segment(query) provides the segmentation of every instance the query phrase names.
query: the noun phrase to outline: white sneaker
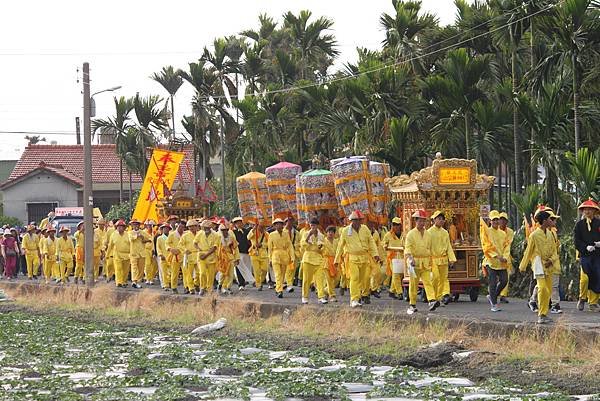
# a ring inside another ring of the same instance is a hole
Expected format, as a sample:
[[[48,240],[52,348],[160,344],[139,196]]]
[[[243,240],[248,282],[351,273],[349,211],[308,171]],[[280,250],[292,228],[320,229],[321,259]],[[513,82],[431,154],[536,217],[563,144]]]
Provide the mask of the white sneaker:
[[[362,304],[360,302],[356,301],[351,301],[351,307],[354,308],[362,306]]]
[[[338,302],[337,298],[335,297],[331,297],[329,301],[332,302]]]
[[[292,286],[288,286],[286,290],[289,294],[290,293],[294,292],[294,288]]]
[[[417,312],[417,310],[416,306],[412,305],[411,304],[407,310],[407,314],[410,315],[411,315]]]
[[[329,301],[325,298],[320,298],[318,302],[322,304],[327,304],[328,302]]]
[[[309,302],[307,298],[302,298],[302,304],[308,304],[308,302]]]

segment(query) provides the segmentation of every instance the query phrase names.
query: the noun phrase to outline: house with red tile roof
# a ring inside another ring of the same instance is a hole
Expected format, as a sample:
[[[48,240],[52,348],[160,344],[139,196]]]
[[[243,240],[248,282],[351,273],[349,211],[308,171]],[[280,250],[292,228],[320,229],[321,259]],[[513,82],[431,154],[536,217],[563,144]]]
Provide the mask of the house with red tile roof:
[[[72,207],[83,206],[83,180],[84,158],[82,145],[36,145],[27,146],[6,181],[0,184],[0,189],[3,195],[3,209],[5,215],[15,217],[24,222],[39,221],[56,207]],[[129,174],[116,153],[114,144],[92,145],[92,171],[94,206],[106,213],[114,203],[118,205],[120,190],[124,201],[129,197]],[[182,164],[179,175],[174,187],[182,183],[185,188],[193,188],[195,174],[193,164],[193,151],[191,146],[183,149],[186,155]],[[140,189],[144,179],[137,174],[131,174],[132,191]]]

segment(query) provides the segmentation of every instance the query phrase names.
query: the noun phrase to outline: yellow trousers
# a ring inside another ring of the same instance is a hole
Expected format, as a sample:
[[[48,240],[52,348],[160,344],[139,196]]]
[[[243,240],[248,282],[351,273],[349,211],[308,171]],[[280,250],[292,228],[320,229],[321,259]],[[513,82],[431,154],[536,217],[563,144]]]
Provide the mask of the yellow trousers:
[[[579,292],[579,299],[585,300],[588,299],[588,289],[589,279],[587,275],[583,270],[584,269],[580,268]]]
[[[145,279],[148,281],[154,281],[155,278],[157,273],[157,266],[156,261],[152,255],[151,256],[151,252],[147,252],[150,254],[145,256],[144,265],[144,269]]]
[[[231,262],[229,268],[226,273],[222,272],[221,273],[219,283],[220,284],[222,289],[230,289],[231,286],[233,281],[235,267],[233,263],[234,262]]]
[[[308,262],[302,262],[302,298],[309,298],[310,292],[310,287],[314,280],[317,291],[318,298],[324,298],[325,296],[323,277],[321,275],[324,269],[323,265],[307,263]]]
[[[425,290],[426,295],[428,300],[431,301],[435,300],[435,291],[432,284],[431,273],[431,269],[421,269],[415,268],[415,276],[410,275],[409,287],[409,291],[410,305],[416,306],[417,301],[417,297],[419,281],[421,281]]]
[[[429,292],[427,295],[429,300],[437,300],[441,301],[442,297],[450,294],[450,286],[448,278],[448,265],[447,264],[443,265],[434,265],[431,270],[432,274],[432,285],[434,293],[433,298],[429,298]]]
[[[212,262],[208,263],[202,260],[200,260],[198,264],[200,269],[200,285],[201,289],[203,289],[207,292],[211,292],[213,289],[213,285],[215,280],[216,272],[216,262]]]
[[[161,258],[160,261],[160,267],[162,280],[161,283],[161,287],[164,288],[170,288],[171,280],[171,276],[170,265],[166,260]],[[158,265],[158,260],[157,263]]]
[[[321,282],[325,289],[326,285],[326,292],[329,298],[336,297],[336,293],[335,291],[336,285],[339,280],[339,272],[336,272],[336,275],[332,276],[329,272],[327,264],[326,265],[322,268],[321,277]]]
[[[273,262],[272,265],[275,274],[276,288],[276,292],[283,292],[284,279],[285,280],[286,280],[288,269],[288,264],[284,263],[277,262]]]
[[[251,262],[252,264],[254,277],[256,281],[256,286],[259,287],[264,284],[268,270],[268,258],[264,257],[251,256]]]
[[[104,264],[104,272],[103,272],[107,280],[108,279],[113,277],[115,273],[114,263],[114,259],[111,255],[110,257],[106,257]]]
[[[169,261],[171,284],[171,289],[177,289],[179,280],[179,276],[181,272],[182,266],[182,262],[174,259],[172,259],[170,263]]]
[[[363,263],[359,263],[354,261],[349,261],[348,263],[349,277],[349,283],[350,295],[351,301],[359,301],[364,292],[364,286],[366,282],[368,285],[368,280],[370,277],[370,267],[368,262]],[[366,287],[366,291],[370,291],[368,287]]]
[[[82,260],[76,260],[75,267],[74,277],[77,278],[84,278],[85,271],[84,270],[84,261]]]
[[[55,262],[52,266],[51,274],[53,279],[57,280],[62,279],[62,276],[61,276],[59,263],[56,260]]]
[[[381,267],[380,263],[376,262],[373,262],[371,266],[370,289],[373,291],[378,291],[380,288],[385,278],[385,276],[381,271]]]
[[[94,279],[97,279],[99,275],[100,271],[100,261],[101,257],[99,254],[98,256],[94,255],[93,265],[94,271],[93,269]]]
[[[546,316],[548,315],[550,299],[552,290],[552,274],[547,274],[543,277],[536,278],[538,289],[538,316]]]
[[[393,273],[391,279],[390,288],[390,292],[394,294],[399,295],[403,294],[403,286],[402,288],[403,274],[401,273]]]
[[[285,280],[286,284],[290,287],[294,285],[293,284],[296,274],[296,264],[294,263],[290,263],[292,264],[289,264],[285,273]]]
[[[113,260],[115,272],[115,285],[122,285],[126,284],[130,269],[130,259],[122,259],[114,256]]]
[[[137,283],[141,281],[142,281],[144,273],[144,268],[145,258],[141,257],[130,257],[131,274],[132,280],[133,283]]]
[[[196,261],[191,261],[187,260],[185,265],[182,266],[183,280],[183,287],[191,291],[195,289],[194,281],[193,276],[194,270],[196,269],[197,263]]]
[[[366,263],[365,264],[365,270],[363,275],[361,275],[361,279],[360,283],[361,287],[361,296],[363,297],[370,296],[371,292],[371,273],[374,266],[375,265],[369,262],[368,262]],[[351,276],[350,281],[351,282],[352,281],[352,277]]]
[[[72,257],[67,257],[69,258],[62,258],[58,264],[59,276],[61,280],[61,281],[66,282],[66,281],[72,272],[73,270],[73,262]]]
[[[50,260],[47,256],[44,261],[43,268],[44,275],[47,281],[51,280],[52,278],[52,272],[56,270],[56,262],[53,256]]]
[[[34,276],[38,276],[39,272],[40,259],[38,254],[32,251],[27,251],[27,254],[25,255],[27,270],[27,274],[30,279]]]

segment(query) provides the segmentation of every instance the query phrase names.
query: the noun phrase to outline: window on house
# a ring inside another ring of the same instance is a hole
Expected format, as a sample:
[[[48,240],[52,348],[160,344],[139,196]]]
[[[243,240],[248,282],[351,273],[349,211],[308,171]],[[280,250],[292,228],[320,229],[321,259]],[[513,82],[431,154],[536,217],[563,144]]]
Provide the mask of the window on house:
[[[42,219],[46,218],[49,212],[54,210],[59,204],[55,202],[50,202],[48,203],[27,203],[27,222],[25,223],[35,222],[35,224],[39,224]]]

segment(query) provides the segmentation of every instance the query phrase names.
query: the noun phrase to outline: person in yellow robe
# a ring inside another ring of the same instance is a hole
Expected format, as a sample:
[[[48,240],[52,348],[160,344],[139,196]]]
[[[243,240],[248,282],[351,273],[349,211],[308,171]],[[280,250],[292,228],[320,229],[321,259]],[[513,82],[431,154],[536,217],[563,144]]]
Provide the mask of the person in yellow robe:
[[[123,288],[127,287],[127,281],[130,270],[131,257],[130,259],[131,243],[130,236],[126,231],[127,224],[123,220],[119,220],[115,225],[115,230],[108,241],[107,254],[112,254],[115,272],[115,286]]]
[[[370,271],[369,264],[372,257],[377,263],[380,259],[373,237],[368,227],[360,222],[364,217],[360,211],[356,211],[351,213],[349,217],[350,225],[342,228],[334,262],[337,270],[341,261],[342,255],[347,255],[346,260],[344,262],[349,273],[350,303],[351,307],[355,307],[362,306],[363,283],[365,282],[365,277]]]
[[[550,321],[548,316],[549,306],[552,288],[552,281],[558,259],[554,238],[551,232],[552,223],[550,218],[551,214],[547,211],[538,212],[535,218],[539,225],[531,234],[528,239],[528,243],[519,266],[520,271],[524,272],[530,263],[537,282],[538,292],[538,324],[543,324]]]
[[[299,231],[294,225],[294,218],[289,215],[284,222],[286,231],[292,243],[294,250],[294,259],[290,263],[286,271],[285,282],[287,286],[286,291],[292,293],[294,289],[295,282],[301,266],[296,266],[296,262],[301,263],[301,246],[300,242],[302,235],[302,227]]]
[[[157,272],[157,266],[155,258],[156,252],[154,245],[154,230],[156,223],[151,219],[147,219],[144,224],[145,225],[144,232],[146,237],[150,240],[145,242],[144,265],[144,270],[145,284],[149,285],[153,285]]]
[[[183,257],[182,268],[184,292],[186,294],[196,294],[193,275],[198,262],[198,250],[194,243],[198,230],[199,225],[197,219],[189,219],[186,224],[188,231],[184,232],[179,241],[178,247]]]
[[[370,304],[370,294],[380,299],[380,289],[385,277],[382,276],[381,267],[381,259],[383,255],[380,251],[381,247],[381,237],[375,223],[369,222],[368,226],[373,237],[379,258],[380,258],[379,262],[372,257],[370,261],[370,273],[367,275],[363,284],[363,299],[365,303]]]
[[[234,234],[232,232],[226,225],[220,223],[219,227],[217,253],[217,270],[221,273],[219,282],[222,294],[227,295],[232,293],[230,289],[233,281],[235,265],[240,258],[238,244]]]
[[[21,249],[25,256],[26,263],[27,269],[27,275],[30,280],[37,277],[39,273],[40,257],[39,240],[39,236],[35,233],[36,227],[32,225],[28,225],[26,228],[26,233],[23,237],[21,243]]]
[[[42,249],[44,240],[48,237],[47,228],[46,226],[39,226],[36,232],[38,235],[39,240],[38,247],[38,248],[40,252],[40,261],[39,270],[40,274],[44,276],[45,279],[44,262],[44,258],[42,253]]]
[[[103,238],[103,244],[104,262],[103,271],[106,281],[109,282],[114,279],[115,272],[113,255],[107,252],[108,243],[112,235],[116,230],[115,225],[118,220],[114,220],[109,222],[108,228],[104,231]]]
[[[170,267],[167,261],[168,254],[167,247],[166,243],[171,229],[171,225],[164,223],[160,228],[160,234],[156,240],[157,263],[159,271],[159,277],[161,281],[161,286],[163,290],[168,291],[170,290],[171,279],[170,272]]]
[[[317,290],[318,302],[322,304],[328,303],[325,294],[324,284],[322,272],[325,266],[322,251],[325,239],[323,234],[318,229],[319,221],[316,219],[311,219],[309,229],[304,231],[301,240],[302,266],[302,304],[307,304],[309,300],[310,288],[314,281]]]
[[[135,219],[130,221],[131,229],[129,233],[131,247],[130,252],[130,263],[131,269],[132,287],[138,289],[142,288],[140,284],[143,280],[144,276],[144,271],[146,259],[146,244],[153,241],[146,231],[140,229],[142,223]]]
[[[46,280],[46,284],[49,284],[52,277],[52,272],[57,269],[55,268],[56,262],[56,240],[55,236],[56,230],[54,227],[50,226],[46,230],[48,237],[43,239],[42,244],[41,251],[43,262],[43,267],[44,275]]]
[[[422,281],[424,291],[429,302],[429,310],[433,311],[440,306],[440,302],[435,299],[435,291],[432,284],[431,271],[432,243],[431,234],[426,230],[425,225],[428,217],[425,210],[417,210],[412,216],[415,220],[415,227],[408,232],[405,241],[404,253],[406,261],[406,265],[410,276],[409,283],[409,307],[407,310],[407,314],[411,315],[418,311],[416,306],[419,281]]]
[[[386,264],[386,272],[391,278],[389,293],[391,298],[403,300],[403,288],[402,283],[404,276],[404,238],[402,234],[402,220],[398,217],[394,217],[392,221],[392,227],[390,231],[386,233],[382,241],[383,249],[387,253]]]
[[[56,244],[56,259],[59,266],[60,282],[64,283],[69,281],[69,277],[73,270],[73,260],[75,253],[73,241],[69,236],[70,228],[62,226],[59,231],[60,238],[57,239]]]
[[[512,256],[510,255],[510,251],[514,238],[514,230],[508,226],[508,215],[505,211],[500,213],[499,225],[500,229],[506,232],[507,236],[508,246],[509,250],[508,267],[508,280],[507,284],[500,294],[500,303],[508,303],[509,288],[510,278],[512,271],[513,267],[512,262]]]
[[[335,256],[339,241],[336,237],[336,226],[328,226],[327,228],[322,250],[323,254],[323,261],[324,265],[323,272],[323,281],[327,289],[326,293],[328,297],[328,302],[337,302],[337,299],[335,289],[340,279],[340,269],[336,268],[334,261],[335,261]]]
[[[449,234],[444,228],[446,220],[443,212],[438,210],[433,213],[432,218],[434,224],[428,229],[431,239],[432,273],[432,284],[435,294],[435,300],[440,301],[443,305],[447,305],[450,301],[450,285],[448,277],[448,271],[454,264],[457,260],[452,247]]]
[[[247,237],[251,244],[249,251],[256,286],[258,290],[262,292],[268,270],[269,260],[268,249],[267,249],[269,234],[264,228],[260,222],[254,226],[248,234]]]
[[[179,221],[176,226],[176,229],[172,230],[169,234],[166,241],[166,246],[168,254],[166,260],[169,265],[171,280],[170,287],[171,285],[171,290],[174,294],[178,294],[178,286],[183,260],[183,255],[178,247],[181,237],[184,233],[186,223],[183,221]]]
[[[268,243],[268,254],[275,274],[276,284],[276,294],[278,298],[283,298],[283,289],[284,281],[286,278],[286,273],[289,268],[290,264],[293,264],[295,260],[295,251],[294,246],[290,237],[288,231],[284,231],[284,222],[280,219],[274,219],[273,224],[275,230],[269,234]]]
[[[507,283],[508,279],[507,269],[510,256],[510,248],[508,245],[507,235],[505,231],[501,230],[499,224],[500,215],[498,211],[492,210],[489,214],[489,218],[491,222],[491,227],[485,227],[484,235],[481,238],[482,248],[484,256],[482,266],[486,267],[489,278],[489,283],[487,299],[490,304],[492,312],[497,312],[501,310],[498,301],[498,297]]]
[[[106,277],[106,265],[105,250],[104,246],[106,241],[107,232],[106,227],[106,220],[103,218],[99,218],[97,221],[97,226],[94,232],[94,278],[97,279],[100,274],[100,265],[103,261],[103,272]]]
[[[195,245],[198,250],[198,268],[199,278],[198,285],[200,288],[200,296],[213,291],[214,284],[217,271],[217,252],[220,242],[220,236],[212,229],[213,225],[209,220],[204,220],[201,225],[202,230],[198,232],[194,240]]]
[[[75,240],[75,263],[74,282],[77,284],[80,279],[83,283],[84,281],[85,269],[84,271],[85,263],[85,241],[84,222],[82,221],[77,225],[77,229],[73,236]]]

